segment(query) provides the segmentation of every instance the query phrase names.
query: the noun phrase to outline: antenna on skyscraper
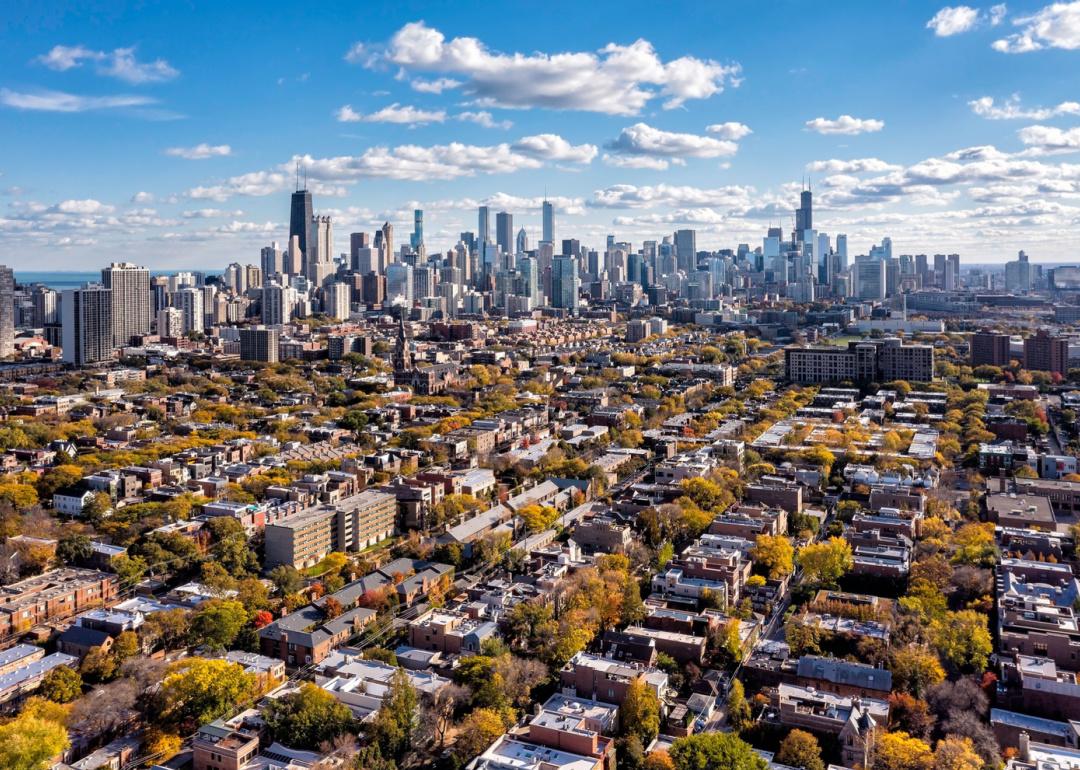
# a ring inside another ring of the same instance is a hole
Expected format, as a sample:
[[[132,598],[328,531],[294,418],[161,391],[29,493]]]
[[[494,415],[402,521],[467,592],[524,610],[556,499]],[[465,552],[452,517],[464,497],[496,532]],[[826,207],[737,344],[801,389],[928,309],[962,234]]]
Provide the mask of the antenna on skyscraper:
[[[298,192],[300,188],[299,185],[300,161],[297,157],[296,164],[296,175],[295,188]]]

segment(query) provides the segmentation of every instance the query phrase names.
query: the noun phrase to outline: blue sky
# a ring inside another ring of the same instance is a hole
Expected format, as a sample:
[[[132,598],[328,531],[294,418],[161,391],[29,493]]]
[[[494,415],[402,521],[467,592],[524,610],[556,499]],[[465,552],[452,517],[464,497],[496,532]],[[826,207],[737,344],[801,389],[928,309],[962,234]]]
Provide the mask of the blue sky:
[[[408,231],[413,206],[425,208],[428,250],[451,248],[461,230],[474,229],[478,202],[512,212],[534,242],[539,234],[539,201],[545,193],[557,203],[557,234],[598,246],[609,232],[635,243],[691,226],[703,247],[757,246],[770,222],[789,226],[802,177],[813,177],[819,230],[846,234],[856,254],[888,235],[900,253],[959,251],[965,262],[1002,262],[1023,247],[1037,260],[1077,259],[1080,191],[1080,3],[944,6],[940,3],[791,2],[397,3],[46,3],[9,0],[0,16],[0,241],[5,261],[21,269],[91,269],[119,257],[162,269],[257,261],[259,246],[285,238],[293,163],[304,159],[318,211],[334,215],[338,252],[354,229],[372,230],[386,218]]]

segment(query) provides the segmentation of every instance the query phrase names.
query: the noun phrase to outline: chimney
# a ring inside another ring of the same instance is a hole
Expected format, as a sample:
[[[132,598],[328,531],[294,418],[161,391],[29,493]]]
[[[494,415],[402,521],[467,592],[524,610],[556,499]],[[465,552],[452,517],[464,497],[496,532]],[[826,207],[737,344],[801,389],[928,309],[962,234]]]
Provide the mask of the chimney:
[[[1026,762],[1030,760],[1030,739],[1029,734],[1025,731],[1020,731],[1018,738],[1018,752],[1019,759]]]

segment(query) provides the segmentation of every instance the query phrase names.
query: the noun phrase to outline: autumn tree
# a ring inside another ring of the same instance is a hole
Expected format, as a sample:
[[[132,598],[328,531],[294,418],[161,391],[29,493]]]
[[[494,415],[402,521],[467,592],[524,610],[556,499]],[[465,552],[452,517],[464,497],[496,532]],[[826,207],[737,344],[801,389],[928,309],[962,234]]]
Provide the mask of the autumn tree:
[[[928,744],[903,732],[888,732],[879,735],[875,741],[872,765],[873,770],[934,770],[934,757]]]
[[[811,733],[798,729],[793,729],[785,737],[780,745],[775,758],[778,763],[801,768],[805,770],[824,770],[824,764],[821,757],[821,748],[816,737]]]
[[[162,717],[166,724],[182,724],[197,725],[212,721],[230,712],[240,703],[251,697],[255,691],[255,677],[245,672],[241,665],[223,660],[199,658],[188,658],[172,665],[161,684]]]
[[[741,680],[734,678],[731,684],[727,701],[728,721],[731,726],[736,732],[740,732],[748,728],[752,722],[752,715],[750,705],[745,696],[745,691]]]
[[[794,549],[789,539],[782,535],[771,535],[763,534],[757,536],[754,547],[751,551],[751,556],[755,565],[759,565],[766,570],[769,577],[776,579],[789,575],[793,571]]]
[[[83,683],[81,675],[74,669],[67,666],[57,666],[46,674],[38,691],[41,696],[56,703],[64,704],[75,700],[81,696]]]
[[[925,647],[916,645],[894,647],[891,652],[888,667],[892,675],[894,689],[905,691],[918,698],[929,688],[943,681],[946,675],[936,654]]]
[[[984,766],[984,761],[976,751],[973,742],[967,737],[949,736],[937,742],[934,752],[934,770],[981,770]]]
[[[620,720],[625,734],[635,734],[646,747],[655,739],[659,732],[660,722],[660,714],[659,701],[654,691],[640,677],[633,680],[628,686],[620,711]]]
[[[192,641],[198,644],[205,644],[215,648],[228,649],[233,642],[248,619],[248,613],[239,601],[224,599],[210,599],[200,604],[193,614],[191,620]]]
[[[399,668],[394,673],[390,681],[389,688],[383,699],[382,705],[369,729],[370,737],[377,742],[384,756],[389,757],[398,757],[411,746],[413,734],[417,725],[417,715],[418,697],[416,691],[404,670]]]
[[[495,710],[488,708],[476,708],[459,725],[457,737],[454,744],[454,752],[462,763],[466,763],[481,753],[505,732],[506,727],[500,714]]]
[[[799,550],[797,560],[807,579],[812,583],[823,585],[833,585],[854,566],[853,552],[849,543],[843,537],[835,536],[821,542],[808,544]]]
[[[989,656],[993,650],[992,640],[987,626],[987,616],[973,610],[963,610],[955,612],[948,612],[942,619],[932,622],[929,631],[931,642],[944,658],[958,668],[977,671],[985,669]]]
[[[22,714],[0,726],[0,766],[7,770],[44,770],[51,766],[53,758],[62,752],[70,745],[67,731],[62,724],[36,716]]]

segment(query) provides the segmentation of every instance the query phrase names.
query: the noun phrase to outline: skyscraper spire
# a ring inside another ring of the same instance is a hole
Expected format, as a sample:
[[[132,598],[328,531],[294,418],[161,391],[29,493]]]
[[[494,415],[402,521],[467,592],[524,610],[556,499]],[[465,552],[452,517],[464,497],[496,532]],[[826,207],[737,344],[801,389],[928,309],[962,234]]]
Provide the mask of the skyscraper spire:
[[[300,161],[298,157],[296,162],[295,183],[295,191],[300,191],[299,183],[300,165]]]

